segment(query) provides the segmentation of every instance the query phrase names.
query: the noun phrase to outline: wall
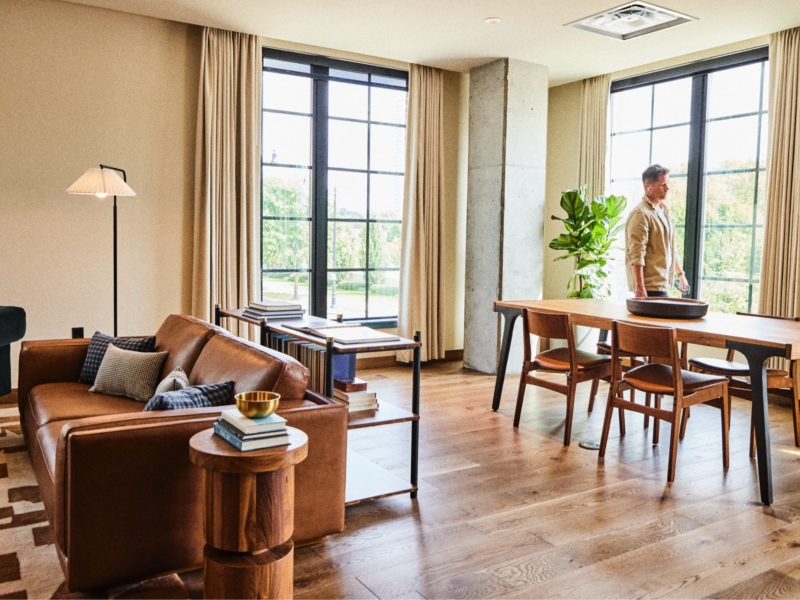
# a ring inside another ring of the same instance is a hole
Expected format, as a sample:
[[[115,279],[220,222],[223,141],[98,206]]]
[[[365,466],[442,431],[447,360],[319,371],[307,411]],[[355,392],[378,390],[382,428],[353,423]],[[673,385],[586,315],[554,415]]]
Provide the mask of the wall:
[[[4,0],[0,25],[0,136],[0,305],[19,305],[27,311],[28,326],[26,339],[66,338],[74,326],[83,326],[88,336],[96,330],[112,332],[112,199],[69,195],[64,192],[88,168],[102,163],[125,168],[136,197],[119,199],[119,326],[121,335],[153,333],[167,314],[189,310],[189,275],[195,138],[201,29],[193,26],[52,0]],[[19,343],[12,347],[15,374]]]

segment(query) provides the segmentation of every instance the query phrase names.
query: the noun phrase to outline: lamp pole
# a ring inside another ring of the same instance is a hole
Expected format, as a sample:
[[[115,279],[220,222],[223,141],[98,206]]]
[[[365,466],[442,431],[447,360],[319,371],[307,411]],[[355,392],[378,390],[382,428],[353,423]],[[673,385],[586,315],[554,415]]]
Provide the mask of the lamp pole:
[[[117,196],[114,194],[113,215],[113,280],[114,328],[114,337],[118,337],[118,286],[117,249]],[[100,164],[100,169],[111,169],[122,173],[123,181],[127,184],[126,172],[122,169],[111,166]]]

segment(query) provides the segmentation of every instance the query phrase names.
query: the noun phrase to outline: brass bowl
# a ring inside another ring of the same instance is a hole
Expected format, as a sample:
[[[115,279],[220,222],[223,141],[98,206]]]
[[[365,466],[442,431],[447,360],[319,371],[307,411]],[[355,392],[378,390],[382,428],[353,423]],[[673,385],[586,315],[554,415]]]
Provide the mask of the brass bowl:
[[[262,418],[272,415],[278,408],[280,399],[280,395],[274,392],[254,391],[235,394],[235,400],[237,408],[242,415],[249,418]]]

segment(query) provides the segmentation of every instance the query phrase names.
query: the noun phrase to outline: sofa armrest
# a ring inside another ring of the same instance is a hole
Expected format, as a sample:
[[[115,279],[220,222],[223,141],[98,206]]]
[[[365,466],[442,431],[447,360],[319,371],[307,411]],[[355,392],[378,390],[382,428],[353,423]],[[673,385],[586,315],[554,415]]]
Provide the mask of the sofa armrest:
[[[20,412],[20,418],[24,419],[24,406],[27,401],[28,394],[32,388],[40,384],[60,382],[77,382],[85,359],[90,339],[65,339],[55,340],[22,341],[19,359],[18,400]]]

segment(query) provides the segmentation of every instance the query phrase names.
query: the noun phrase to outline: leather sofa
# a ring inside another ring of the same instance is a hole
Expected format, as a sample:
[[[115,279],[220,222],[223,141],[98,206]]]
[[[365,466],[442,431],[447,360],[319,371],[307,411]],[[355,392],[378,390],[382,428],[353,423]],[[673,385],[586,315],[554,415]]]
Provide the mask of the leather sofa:
[[[90,340],[23,341],[19,364],[19,405],[22,428],[68,587],[71,591],[111,586],[203,565],[203,472],[189,460],[189,440],[196,432],[209,428],[225,407],[143,412],[143,403],[126,398],[88,392],[90,386],[77,382]],[[309,457],[296,467],[294,542],[304,542],[343,530],[347,431],[347,406],[306,390],[309,371],[290,357],[237,338],[209,323],[184,315],[170,315],[156,332],[156,351],[168,351],[161,377],[180,365],[195,385],[234,380],[234,393],[251,390],[270,390],[282,394],[278,413],[309,436]]]

